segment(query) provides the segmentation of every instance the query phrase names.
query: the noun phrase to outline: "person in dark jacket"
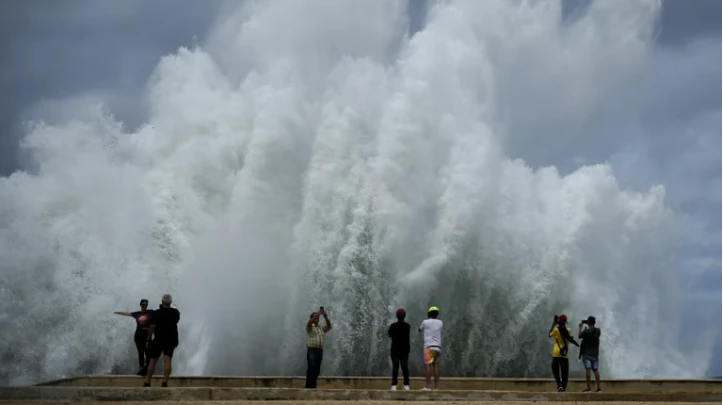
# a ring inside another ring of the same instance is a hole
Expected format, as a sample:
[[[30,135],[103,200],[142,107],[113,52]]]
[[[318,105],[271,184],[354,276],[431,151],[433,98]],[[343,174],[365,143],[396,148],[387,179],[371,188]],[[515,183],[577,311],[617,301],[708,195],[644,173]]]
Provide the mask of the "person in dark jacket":
[[[391,351],[390,351],[392,363],[392,381],[391,390],[396,390],[398,383],[398,372],[400,365],[403,373],[403,390],[410,390],[408,363],[408,359],[410,351],[410,336],[411,326],[405,322],[406,311],[400,308],[396,312],[397,322],[391,324],[388,329],[388,335],[391,339]]]
[[[178,324],[180,320],[180,312],[175,308],[171,308],[172,300],[171,295],[165,294],[162,298],[162,302],[160,308],[154,311],[150,323],[147,336],[147,341],[148,355],[150,359],[145,381],[143,387],[150,387],[151,380],[154,373],[156,364],[159,358],[163,355],[163,363],[164,367],[163,374],[162,387],[167,387],[169,378],[172,370],[172,359],[174,351],[179,343],[178,328]]]
[[[579,324],[578,338],[582,339],[580,346],[580,357],[585,368],[587,387],[583,392],[591,392],[591,371],[593,372],[596,380],[596,392],[600,392],[600,375],[598,370],[599,360],[600,329],[596,325],[596,320],[594,316],[589,316],[586,322],[584,321]],[[586,323],[587,328],[582,329]]]

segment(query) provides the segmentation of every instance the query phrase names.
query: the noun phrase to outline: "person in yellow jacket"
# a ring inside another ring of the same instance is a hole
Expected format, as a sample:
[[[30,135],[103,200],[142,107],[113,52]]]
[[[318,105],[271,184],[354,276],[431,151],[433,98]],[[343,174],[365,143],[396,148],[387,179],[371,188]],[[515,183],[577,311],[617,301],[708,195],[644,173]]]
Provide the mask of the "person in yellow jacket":
[[[571,337],[571,328],[566,328],[567,317],[563,314],[555,316],[549,332],[549,337],[553,338],[552,369],[557,386],[557,391],[562,392],[566,391],[567,387],[569,371],[569,347],[568,342],[573,344],[579,347],[579,344]]]

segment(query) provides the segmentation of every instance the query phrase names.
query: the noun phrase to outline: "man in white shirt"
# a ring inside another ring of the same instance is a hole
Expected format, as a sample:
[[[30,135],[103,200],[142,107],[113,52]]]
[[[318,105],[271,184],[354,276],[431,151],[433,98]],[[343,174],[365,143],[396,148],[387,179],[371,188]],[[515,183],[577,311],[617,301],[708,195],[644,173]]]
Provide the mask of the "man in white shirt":
[[[439,309],[433,305],[428,311],[428,318],[422,322],[419,331],[423,333],[424,349],[423,353],[425,366],[426,384],[424,390],[430,390],[431,380],[431,367],[434,366],[434,382],[435,380],[434,390],[438,389],[440,373],[439,363],[441,352],[442,336],[443,322],[437,318],[439,313]]]

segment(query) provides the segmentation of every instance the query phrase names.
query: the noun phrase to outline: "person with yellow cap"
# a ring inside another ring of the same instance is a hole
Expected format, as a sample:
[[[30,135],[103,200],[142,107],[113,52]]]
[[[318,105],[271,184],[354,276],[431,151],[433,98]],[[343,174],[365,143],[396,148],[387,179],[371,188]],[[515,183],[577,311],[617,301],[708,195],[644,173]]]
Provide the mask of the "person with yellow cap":
[[[443,323],[441,320],[437,319],[439,314],[439,308],[433,306],[428,309],[427,318],[422,323],[419,329],[423,334],[424,349],[423,354],[425,369],[426,382],[425,387],[421,390],[430,390],[431,380],[431,368],[434,367],[434,390],[437,390],[439,385],[440,371],[439,364],[441,352]]]

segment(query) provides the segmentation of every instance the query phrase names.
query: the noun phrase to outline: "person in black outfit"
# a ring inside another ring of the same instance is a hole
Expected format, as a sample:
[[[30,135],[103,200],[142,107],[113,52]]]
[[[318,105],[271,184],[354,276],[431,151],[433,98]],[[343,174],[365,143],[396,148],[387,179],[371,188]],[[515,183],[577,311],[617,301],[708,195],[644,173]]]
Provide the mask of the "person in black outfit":
[[[150,359],[144,387],[150,387],[151,379],[154,373],[157,360],[163,353],[164,359],[164,375],[162,383],[162,387],[167,387],[172,368],[172,362],[173,352],[179,343],[177,325],[180,319],[180,313],[176,308],[171,308],[172,298],[169,294],[165,294],[162,298],[162,303],[159,309],[153,312],[150,323],[147,336],[148,351],[148,355]]]
[[[153,310],[148,310],[148,300],[143,298],[140,302],[141,311],[129,312],[121,312],[123,311],[114,312],[114,314],[132,317],[136,320],[136,328],[134,336],[134,340],[138,354],[138,360],[140,369],[136,375],[145,376],[146,374],[149,360],[147,354],[146,343],[148,332],[148,327]]]
[[[407,313],[401,308],[396,311],[397,322],[391,324],[388,330],[388,334],[391,339],[392,378],[392,383],[391,390],[396,390],[398,382],[398,370],[401,365],[403,376],[404,391],[410,389],[408,364],[408,360],[410,349],[410,334],[411,326],[404,321]]]

